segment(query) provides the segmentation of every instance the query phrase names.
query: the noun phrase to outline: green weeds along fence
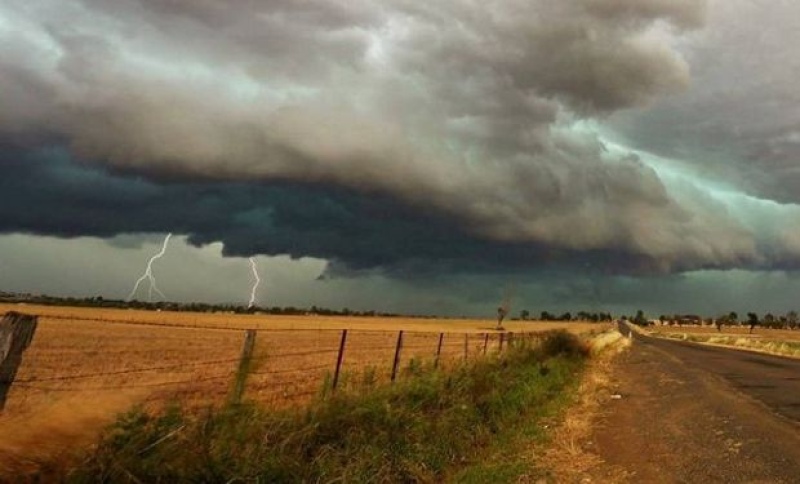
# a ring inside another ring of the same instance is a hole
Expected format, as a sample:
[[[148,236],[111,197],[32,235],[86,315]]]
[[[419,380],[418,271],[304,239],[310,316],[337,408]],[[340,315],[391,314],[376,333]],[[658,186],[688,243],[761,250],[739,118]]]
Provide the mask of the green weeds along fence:
[[[20,408],[56,398],[63,394],[138,392],[147,400],[154,402],[176,400],[200,405],[251,400],[279,407],[295,404],[342,389],[367,389],[439,367],[455,366],[467,361],[490,357],[504,351],[511,345],[538,340],[542,333],[519,333],[503,332],[467,333],[353,330],[320,330],[220,329],[143,325],[120,322],[102,326],[103,331],[97,331],[98,321],[51,321],[26,352],[14,381],[10,384],[9,405]]]

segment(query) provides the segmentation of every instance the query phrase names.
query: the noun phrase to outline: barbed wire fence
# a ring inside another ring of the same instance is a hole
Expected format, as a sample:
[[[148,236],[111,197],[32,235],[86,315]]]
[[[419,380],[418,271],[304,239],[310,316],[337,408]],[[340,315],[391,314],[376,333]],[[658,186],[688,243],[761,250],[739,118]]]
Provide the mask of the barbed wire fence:
[[[345,388],[369,390],[377,385],[388,384],[423,371],[430,371],[500,354],[516,342],[535,340],[541,333],[533,331],[520,333],[489,331],[480,333],[365,330],[292,329],[197,326],[69,317],[70,321],[92,321],[107,324],[130,324],[164,329],[236,331],[245,335],[239,356],[181,361],[95,371],[59,372],[52,363],[43,376],[36,373],[37,359],[35,355],[12,385],[20,391],[48,394],[140,390],[162,391],[148,397],[156,400],[180,394],[191,395],[213,401],[223,398],[236,402],[245,399],[274,405],[291,404],[316,396],[324,397]]]

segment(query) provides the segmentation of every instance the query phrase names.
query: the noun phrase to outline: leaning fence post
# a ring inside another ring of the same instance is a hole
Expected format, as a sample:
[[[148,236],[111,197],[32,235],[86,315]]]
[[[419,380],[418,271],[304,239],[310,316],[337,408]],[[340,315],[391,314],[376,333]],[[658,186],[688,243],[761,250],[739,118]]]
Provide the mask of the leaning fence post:
[[[394,382],[396,378],[397,372],[399,366],[400,358],[402,348],[403,334],[403,330],[399,331],[397,340],[391,377],[391,381]]]
[[[347,329],[343,329],[342,332],[337,359],[334,376],[332,384],[332,388],[334,391],[337,387],[345,348],[347,336]]]
[[[486,355],[489,339],[489,335],[490,334],[486,333],[484,339],[483,355]]]
[[[15,312],[8,312],[0,322],[0,411],[3,410],[8,392],[13,382],[22,359],[22,353],[31,344],[37,325],[38,320],[37,316],[27,315]]]
[[[256,334],[256,330],[250,329],[245,330],[245,337],[240,358],[239,364],[236,375],[234,390],[231,396],[231,403],[236,404],[240,403],[245,389],[245,385],[250,369],[255,342]]]
[[[434,368],[438,368],[441,353],[442,345],[443,343],[444,333],[440,333],[434,362]]]

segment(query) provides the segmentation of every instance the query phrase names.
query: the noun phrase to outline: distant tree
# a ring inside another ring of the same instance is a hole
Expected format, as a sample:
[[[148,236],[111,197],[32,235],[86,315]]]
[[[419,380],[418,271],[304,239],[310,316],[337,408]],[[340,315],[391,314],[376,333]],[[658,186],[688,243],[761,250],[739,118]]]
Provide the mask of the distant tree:
[[[633,321],[633,323],[641,326],[646,326],[647,324],[647,320],[642,310],[638,310],[635,317]]]
[[[520,319],[525,320],[529,320],[530,318],[530,313],[527,309],[523,309],[520,313]]]
[[[721,332],[722,325],[729,324],[729,315],[723,315],[718,317],[714,320],[714,324],[716,327],[718,332]]]
[[[559,319],[562,321],[570,321],[572,320],[572,316],[570,312],[565,312],[567,313],[563,313]]]
[[[796,311],[792,310],[793,311],[789,311],[786,315],[787,324],[789,328],[789,329],[794,330],[798,325],[798,314]]]
[[[555,319],[555,317],[548,312],[546,311],[542,311],[540,315],[540,319],[543,321],[550,321]]]
[[[731,311],[728,315],[728,320],[730,324],[734,325],[738,324],[738,315],[735,311]]]
[[[776,325],[776,320],[775,316],[771,313],[767,313],[763,318],[762,321],[762,325],[767,328],[774,328]]]
[[[749,331],[749,333],[752,333],[754,329],[759,323],[759,319],[757,314],[755,313],[749,312],[747,315],[748,319]]]

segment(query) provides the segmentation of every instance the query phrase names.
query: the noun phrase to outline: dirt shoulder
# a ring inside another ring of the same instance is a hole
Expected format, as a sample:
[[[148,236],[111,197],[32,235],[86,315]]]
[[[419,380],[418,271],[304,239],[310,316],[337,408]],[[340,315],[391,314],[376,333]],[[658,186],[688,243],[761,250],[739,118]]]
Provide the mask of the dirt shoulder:
[[[644,482],[653,483],[698,482],[710,483],[757,482],[784,483],[796,482],[800,473],[800,429],[797,424],[776,415],[766,406],[736,390],[729,382],[705,370],[695,362],[687,362],[646,338],[636,337],[631,348],[611,363],[608,386],[609,397],[597,413],[592,432],[580,446],[597,457],[597,464],[583,473],[577,482]],[[622,395],[620,399],[611,399],[614,394]]]

